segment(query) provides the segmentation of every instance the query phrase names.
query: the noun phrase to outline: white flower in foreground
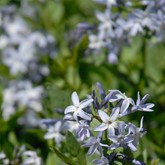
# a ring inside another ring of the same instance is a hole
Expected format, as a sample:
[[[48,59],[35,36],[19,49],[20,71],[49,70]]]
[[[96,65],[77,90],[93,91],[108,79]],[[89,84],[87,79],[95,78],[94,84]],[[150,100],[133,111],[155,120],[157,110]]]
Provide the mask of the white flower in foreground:
[[[42,165],[43,164],[41,158],[39,157],[38,156],[36,152],[32,151],[25,151],[23,154],[24,157],[25,155],[25,159],[23,163],[21,164],[24,165]]]
[[[71,113],[73,113],[73,116],[76,121],[78,121],[78,116],[82,118],[83,119],[87,120],[91,120],[91,118],[89,114],[83,111],[83,109],[89,106],[93,101],[93,99],[89,98],[90,99],[86,99],[80,102],[79,99],[79,98],[76,92],[73,92],[72,95],[72,99],[73,105],[71,105],[66,108],[64,113],[66,114]]]
[[[118,118],[120,109],[118,108],[117,108],[113,110],[110,116],[107,115],[104,111],[100,110],[98,110],[98,113],[100,117],[103,122],[103,123],[95,128],[94,131],[103,131],[107,129],[108,129],[108,134],[114,135],[115,133],[115,128],[117,128],[117,124],[116,119]]]
[[[133,105],[134,103],[133,99],[126,96],[125,93],[120,92],[122,91],[116,90],[109,90],[110,94],[109,92],[109,98],[110,96],[109,100],[110,102],[121,101],[121,106],[120,113],[125,113],[130,105],[130,104]]]
[[[153,103],[145,103],[149,96],[147,93],[141,100],[141,98],[139,93],[138,91],[137,98],[136,105],[135,103],[132,109],[134,111],[138,111],[136,110],[141,111],[152,112],[153,110],[151,109],[155,106],[154,105]]]

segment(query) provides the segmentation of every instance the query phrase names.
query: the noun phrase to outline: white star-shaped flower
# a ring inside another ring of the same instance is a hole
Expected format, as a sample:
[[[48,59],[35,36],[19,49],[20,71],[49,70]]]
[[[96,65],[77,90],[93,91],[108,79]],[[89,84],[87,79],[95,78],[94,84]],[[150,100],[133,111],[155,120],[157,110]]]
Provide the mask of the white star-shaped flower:
[[[91,120],[91,118],[89,114],[83,111],[83,109],[89,106],[93,101],[93,99],[89,98],[90,99],[86,99],[80,102],[79,99],[79,98],[76,92],[73,92],[71,97],[72,99],[73,105],[68,106],[65,110],[64,112],[65,114],[72,113],[73,113],[73,116],[76,121],[78,121],[78,116],[82,118],[83,119],[87,120]]]
[[[115,133],[115,128],[117,128],[117,124],[116,119],[118,118],[120,109],[118,108],[117,108],[113,111],[112,112],[112,113],[109,117],[104,111],[100,110],[98,110],[98,113],[100,117],[103,122],[101,125],[98,126],[93,130],[98,131],[103,131],[107,129],[108,129],[108,134],[114,135]]]

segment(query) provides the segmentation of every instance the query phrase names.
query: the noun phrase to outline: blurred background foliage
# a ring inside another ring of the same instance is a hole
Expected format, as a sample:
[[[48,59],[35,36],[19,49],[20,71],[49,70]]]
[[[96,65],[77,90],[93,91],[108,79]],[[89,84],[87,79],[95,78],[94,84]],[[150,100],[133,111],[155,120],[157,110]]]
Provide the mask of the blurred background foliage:
[[[149,131],[141,141],[138,151],[134,154],[135,158],[138,158],[152,165],[165,165],[165,88],[165,43],[153,43],[149,40],[139,35],[139,36],[132,38],[132,44],[122,50],[117,64],[110,64],[106,59],[105,53],[103,52],[96,56],[84,56],[85,52],[88,46],[88,36],[84,33],[80,38],[76,38],[78,33],[76,27],[78,23],[87,22],[94,25],[97,22],[94,16],[94,11],[100,7],[92,1],[86,0],[44,0],[28,0],[37,9],[35,16],[31,18],[24,14],[25,21],[30,25],[33,30],[45,31],[51,34],[55,38],[56,44],[56,54],[51,58],[48,56],[44,56],[40,59],[43,63],[47,64],[50,70],[50,75],[46,77],[39,83],[45,87],[45,95],[42,102],[44,108],[43,112],[36,114],[40,118],[62,118],[63,116],[56,112],[57,109],[63,109],[70,104],[71,100],[70,96],[72,91],[76,90],[82,98],[92,91],[92,87],[97,82],[101,82],[107,92],[110,89],[118,89],[125,93],[136,100],[138,90],[143,95],[147,93],[150,94],[149,101],[155,104],[154,112],[144,114],[139,113],[133,114],[126,118],[126,120],[131,121],[137,124],[143,114],[144,115],[144,126]],[[9,120],[4,120],[2,116],[2,111],[0,111],[0,151],[4,150],[8,157],[14,160],[17,154],[16,148],[24,144],[30,148],[38,152],[46,164],[55,164],[60,165],[64,164],[59,157],[50,150],[51,143],[44,140],[44,131],[37,128],[30,128],[22,126],[17,123],[18,118],[25,113],[23,109],[19,109],[15,114],[11,116]],[[2,104],[3,96],[3,91],[5,86],[5,82],[15,79],[19,76],[12,76],[10,75],[7,67],[0,63],[0,101]],[[0,7],[8,5],[15,5],[19,9],[21,5],[21,0],[0,0]],[[90,158],[87,158],[88,164],[90,164]]]

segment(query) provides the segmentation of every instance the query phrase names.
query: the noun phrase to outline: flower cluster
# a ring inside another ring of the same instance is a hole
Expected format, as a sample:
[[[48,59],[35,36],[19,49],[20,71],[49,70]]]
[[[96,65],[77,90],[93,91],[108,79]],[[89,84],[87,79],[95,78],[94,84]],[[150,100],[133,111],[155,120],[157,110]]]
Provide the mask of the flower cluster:
[[[19,149],[15,149],[15,158],[14,156],[12,160],[8,159],[10,158],[7,158],[6,154],[2,151],[0,153],[0,164],[2,163],[4,165],[14,164],[27,165],[42,165],[43,163],[42,158],[38,156],[38,155],[35,151],[29,150],[27,150],[25,146],[21,146]]]
[[[152,112],[153,110],[154,104],[150,103],[145,103],[149,95],[145,95],[141,100],[139,92],[138,91],[136,103],[132,98],[127,97],[125,94],[118,90],[109,90],[109,94],[106,94],[100,83],[97,83],[100,92],[101,98],[99,101],[99,96],[96,96],[96,92],[94,90],[91,95],[88,95],[87,99],[80,101],[78,96],[76,92],[72,92],[72,99],[73,105],[68,106],[64,111],[65,116],[63,122],[67,123],[71,121],[74,126],[77,122],[77,129],[75,126],[75,135],[80,143],[81,143],[83,147],[89,148],[88,155],[90,155],[99,152],[102,160],[94,160],[93,162],[99,165],[101,161],[106,164],[110,163],[110,157],[107,157],[106,151],[108,150],[112,152],[119,147],[121,147],[124,149],[129,149],[136,152],[139,141],[139,139],[145,135],[146,131],[143,127],[143,123],[144,117],[141,118],[140,124],[139,128],[132,123],[127,123],[121,119],[123,116],[128,115],[137,111]],[[62,128],[61,121],[55,122],[55,126],[48,129],[48,133],[46,133],[45,137],[46,139],[55,138],[56,143],[63,139],[60,134]],[[94,120],[99,120],[97,121],[101,123],[93,129],[92,129],[91,125]],[[67,130],[70,130],[69,125]],[[92,132],[96,132],[95,134]]]
[[[36,12],[37,8],[30,5],[30,1],[22,1],[20,7],[12,6],[5,6],[0,8],[0,28],[1,32],[0,39],[0,49],[2,65],[8,68],[9,72],[9,77],[15,80],[8,80],[7,79],[8,83],[6,83],[6,76],[2,82],[5,87],[3,94],[2,111],[3,109],[2,115],[5,120],[9,119],[11,115],[15,113],[17,109],[22,108],[26,109],[26,121],[31,118],[35,119],[35,115],[33,112],[41,112],[43,108],[41,102],[44,87],[40,85],[44,78],[48,76],[50,71],[48,65],[44,62],[43,58],[52,58],[55,53],[55,41],[54,37],[49,34],[41,29],[37,29],[33,30],[32,26],[28,25],[26,18],[32,19],[36,16]],[[31,122],[33,121],[27,122],[35,126],[37,121]],[[20,120],[20,123],[23,123],[23,120]],[[29,113],[29,110],[34,111]]]
[[[164,40],[165,33],[164,29],[165,25],[165,2],[159,0],[147,1],[141,0],[138,2],[133,2],[129,0],[124,1],[118,0],[95,0],[96,2],[105,6],[104,12],[96,11],[96,17],[99,22],[98,26],[92,31],[90,28],[89,39],[89,49],[93,49],[95,53],[101,52],[99,51],[105,49],[108,55],[108,60],[112,63],[118,63],[118,57],[123,47],[131,43],[131,38],[139,34],[152,38],[155,40],[160,41]]]
[[[42,106],[40,101],[42,97],[43,91],[43,87],[41,86],[33,87],[31,82],[29,81],[11,81],[9,85],[10,86],[6,88],[3,93],[4,97],[3,98],[2,108],[3,112],[2,114],[4,118],[4,119],[8,119],[11,115],[15,113],[16,109],[21,108],[27,108],[27,110],[32,110],[38,112],[42,111]]]
[[[42,33],[39,31],[32,31],[22,16],[16,14],[14,8],[10,7],[5,8],[1,11],[2,15],[2,22],[1,29],[3,33],[0,37],[1,37],[0,44],[0,49],[2,52],[2,58],[3,64],[5,64],[10,69],[10,73],[13,75],[22,74],[29,74],[29,77],[33,79],[35,78],[35,81],[38,81],[42,78],[38,76],[40,75],[41,76],[45,76],[49,74],[49,70],[47,66],[42,64],[39,65],[39,61],[41,57],[38,57],[38,54],[43,55],[48,53],[49,54],[53,54],[52,50],[49,49],[50,45],[54,43],[54,38],[50,35]]]

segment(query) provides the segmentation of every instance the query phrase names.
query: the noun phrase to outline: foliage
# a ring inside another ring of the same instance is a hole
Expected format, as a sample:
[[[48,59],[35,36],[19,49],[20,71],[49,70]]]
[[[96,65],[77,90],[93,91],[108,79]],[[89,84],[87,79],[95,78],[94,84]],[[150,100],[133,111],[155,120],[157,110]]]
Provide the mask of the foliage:
[[[68,132],[67,129],[60,129],[61,135],[65,140],[59,145],[55,139],[45,139],[46,134],[51,126],[63,119],[65,109],[70,103],[71,92],[75,91],[79,94],[80,100],[93,92],[94,89],[97,96],[99,92],[95,87],[95,82],[100,82],[104,87],[106,92],[109,89],[117,89],[136,100],[138,91],[142,96],[150,94],[148,101],[155,104],[153,113],[144,113],[144,127],[148,132],[140,141],[136,152],[129,153],[125,150],[123,154],[147,164],[158,165],[163,165],[165,162],[165,146],[164,142],[165,132],[164,128],[165,108],[165,67],[164,63],[165,59],[164,21],[165,3],[163,0],[144,1],[122,1],[98,0],[94,1],[90,0],[75,0],[74,2],[70,0],[24,0],[20,1],[16,0],[1,0],[0,5],[0,101],[1,105],[0,116],[0,164],[26,164],[26,160],[34,164],[72,164],[93,165],[92,160],[99,159],[98,153],[87,157],[88,150],[81,147],[74,135],[77,125]],[[91,35],[100,36],[99,32],[105,30],[104,28],[100,30],[104,22],[99,19],[107,9],[110,11],[110,17],[113,25],[111,30],[110,37],[106,33],[100,38],[107,42],[99,50],[91,46]],[[124,117],[124,121],[133,123],[138,126],[142,114],[138,112]],[[146,18],[153,20],[141,25],[142,26],[133,31],[133,27],[146,11]],[[120,39],[113,36],[120,28],[124,29]],[[109,54],[114,55],[116,52],[117,61],[114,63],[108,58]],[[94,120],[91,126],[94,128],[99,125],[98,121]],[[59,125],[66,128],[65,123],[61,122]],[[118,148],[117,151],[121,152],[123,148]],[[119,42],[124,36],[124,42]],[[60,127],[56,127],[52,129],[59,130]],[[113,164],[120,164],[114,160]],[[124,23],[119,22],[124,18]],[[102,98],[98,98],[100,103]],[[114,50],[116,47],[121,49]],[[135,21],[133,25],[131,21]],[[122,158],[121,154],[118,158]]]

